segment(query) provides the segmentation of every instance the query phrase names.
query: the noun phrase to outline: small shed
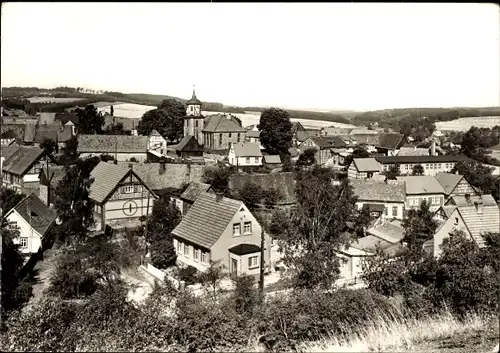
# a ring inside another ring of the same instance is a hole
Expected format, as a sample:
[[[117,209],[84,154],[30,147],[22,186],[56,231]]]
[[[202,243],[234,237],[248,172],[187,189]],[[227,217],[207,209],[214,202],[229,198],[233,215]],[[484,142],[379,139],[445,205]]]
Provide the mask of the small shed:
[[[281,160],[279,155],[264,155],[263,158],[263,163],[264,165],[269,167],[276,168],[281,166]]]
[[[190,135],[186,135],[179,143],[175,148],[177,155],[183,158],[196,157],[203,157],[203,148],[198,142],[194,136]]]

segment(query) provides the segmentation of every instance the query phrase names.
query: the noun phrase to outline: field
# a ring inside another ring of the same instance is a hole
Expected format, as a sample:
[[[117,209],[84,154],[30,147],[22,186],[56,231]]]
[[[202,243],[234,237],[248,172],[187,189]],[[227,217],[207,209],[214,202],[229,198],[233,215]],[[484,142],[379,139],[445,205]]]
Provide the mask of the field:
[[[31,103],[63,103],[74,102],[82,100],[85,100],[85,98],[65,98],[45,97],[31,97],[26,99]]]
[[[461,118],[454,120],[442,122],[436,122],[436,129],[444,131],[466,131],[470,129],[470,127],[474,126],[482,128],[491,128],[497,125],[500,125],[500,116],[486,116],[484,117],[467,117]]]

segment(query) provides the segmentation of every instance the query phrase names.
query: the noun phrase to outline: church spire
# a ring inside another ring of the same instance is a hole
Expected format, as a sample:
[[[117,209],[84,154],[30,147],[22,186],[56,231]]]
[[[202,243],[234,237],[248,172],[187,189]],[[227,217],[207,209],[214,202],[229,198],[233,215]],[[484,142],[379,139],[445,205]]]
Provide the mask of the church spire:
[[[191,99],[187,101],[186,105],[197,105],[201,106],[202,104],[200,100],[196,97],[195,89],[195,85],[193,85],[193,93]]]

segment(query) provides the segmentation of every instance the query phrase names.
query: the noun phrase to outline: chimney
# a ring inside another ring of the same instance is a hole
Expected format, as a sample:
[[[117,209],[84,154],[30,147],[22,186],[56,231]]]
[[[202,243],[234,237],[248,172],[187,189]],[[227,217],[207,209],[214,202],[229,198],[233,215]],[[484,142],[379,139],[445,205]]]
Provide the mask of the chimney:
[[[128,165],[129,169],[133,169],[133,163],[129,163]]]
[[[470,205],[471,204],[470,195],[471,194],[466,193],[468,194],[463,195],[465,196],[465,199],[467,203],[468,204]]]
[[[221,201],[223,197],[223,193],[221,192],[216,192],[216,202],[220,202]]]
[[[483,204],[482,200],[478,200],[480,201],[474,202],[475,209],[476,207],[476,212],[479,213],[483,213]]]
[[[434,139],[432,139],[431,146],[431,156],[435,156],[437,155],[436,152],[436,144]]]

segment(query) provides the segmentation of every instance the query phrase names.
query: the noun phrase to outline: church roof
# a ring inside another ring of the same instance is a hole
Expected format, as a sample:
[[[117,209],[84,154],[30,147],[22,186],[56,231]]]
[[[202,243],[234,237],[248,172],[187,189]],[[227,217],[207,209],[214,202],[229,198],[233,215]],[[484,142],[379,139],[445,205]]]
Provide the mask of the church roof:
[[[187,105],[202,105],[202,103],[196,96],[195,91],[193,88],[193,93],[191,99],[186,102]]]

